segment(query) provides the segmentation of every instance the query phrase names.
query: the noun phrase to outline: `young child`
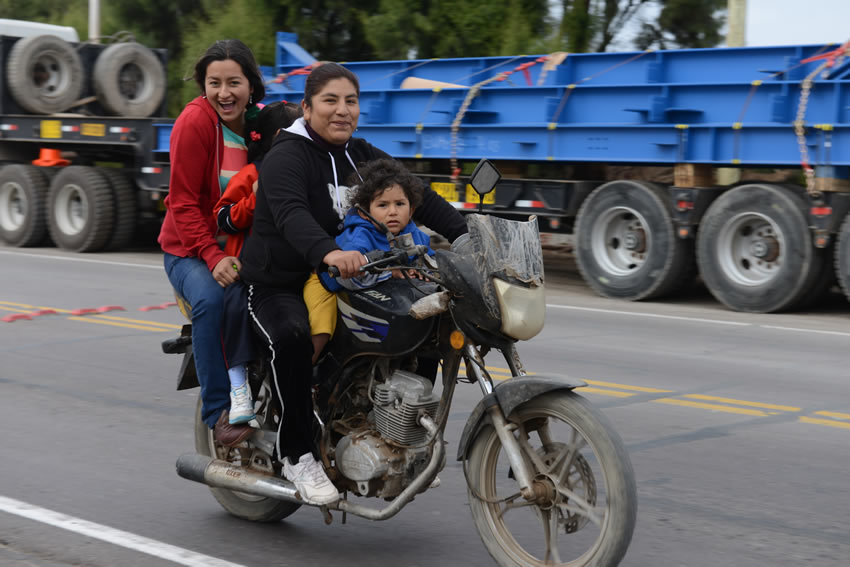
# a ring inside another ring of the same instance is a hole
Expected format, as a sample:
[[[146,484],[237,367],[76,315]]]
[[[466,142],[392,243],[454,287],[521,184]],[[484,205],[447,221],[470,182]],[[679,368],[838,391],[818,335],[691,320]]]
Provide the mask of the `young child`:
[[[245,239],[252,225],[258,184],[258,173],[262,159],[271,147],[274,137],[279,130],[290,126],[303,112],[299,105],[282,101],[264,106],[255,117],[246,119],[245,140],[248,152],[248,164],[232,177],[214,209],[219,228],[228,235],[224,250],[228,256],[238,257]],[[231,385],[229,423],[234,424],[246,423],[255,417],[250,388],[247,384],[245,364],[257,358],[254,342],[253,329],[247,310],[247,287],[238,281],[224,289],[224,315],[222,325],[222,342]]]
[[[411,219],[415,208],[422,202],[423,188],[420,180],[409,172],[398,162],[387,158],[370,162],[359,170],[360,178],[351,182],[352,186],[357,183],[350,202],[352,207],[345,216],[343,230],[335,239],[342,250],[357,250],[364,253],[375,250],[391,250],[385,234],[355,209],[353,205],[359,205],[366,210],[377,220],[387,226],[394,235],[411,233],[415,244],[430,245],[430,237],[418,228]],[[313,363],[317,360],[319,354],[333,333],[336,320],[336,302],[333,293],[343,288],[358,290],[371,287],[392,277],[404,277],[400,270],[375,274],[364,273],[354,278],[332,278],[326,273],[312,275],[305,285],[304,296],[308,309],[314,348]],[[407,276],[418,277],[419,273],[411,270]],[[433,251],[429,248],[427,252],[433,256]]]

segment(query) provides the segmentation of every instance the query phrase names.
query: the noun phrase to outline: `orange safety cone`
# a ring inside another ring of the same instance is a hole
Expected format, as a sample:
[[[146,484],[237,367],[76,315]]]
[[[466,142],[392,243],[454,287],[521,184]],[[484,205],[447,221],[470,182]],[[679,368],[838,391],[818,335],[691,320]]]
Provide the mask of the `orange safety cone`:
[[[70,160],[64,159],[61,156],[61,151],[56,149],[41,148],[39,158],[32,161],[32,164],[37,166],[50,167],[66,166],[70,164]]]

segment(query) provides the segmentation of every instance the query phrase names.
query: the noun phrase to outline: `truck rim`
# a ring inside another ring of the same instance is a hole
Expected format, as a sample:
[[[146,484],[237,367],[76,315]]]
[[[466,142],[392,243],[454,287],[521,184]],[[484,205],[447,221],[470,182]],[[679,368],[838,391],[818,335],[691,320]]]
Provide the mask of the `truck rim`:
[[[22,227],[26,218],[28,205],[25,193],[22,187],[16,182],[10,181],[0,185],[0,227],[7,231],[16,231]]]
[[[31,70],[31,76],[33,84],[46,95],[52,95],[57,92],[64,92],[70,80],[69,76],[70,72],[66,63],[50,51],[46,51],[38,55],[33,64]]]
[[[77,185],[69,184],[62,187],[59,191],[55,201],[54,211],[54,216],[57,226],[62,233],[69,236],[78,234],[85,228],[89,215],[89,203],[84,191]]]
[[[735,216],[727,222],[720,232],[717,242],[717,256],[720,267],[730,280],[740,285],[751,286],[764,285],[777,277],[784,262],[785,237],[779,227],[769,217],[753,212],[747,212]]]
[[[604,270],[614,275],[625,276],[635,272],[644,265],[651,242],[651,234],[647,229],[648,224],[640,213],[629,207],[620,206],[611,208],[599,217],[593,228],[590,241],[593,256]]]

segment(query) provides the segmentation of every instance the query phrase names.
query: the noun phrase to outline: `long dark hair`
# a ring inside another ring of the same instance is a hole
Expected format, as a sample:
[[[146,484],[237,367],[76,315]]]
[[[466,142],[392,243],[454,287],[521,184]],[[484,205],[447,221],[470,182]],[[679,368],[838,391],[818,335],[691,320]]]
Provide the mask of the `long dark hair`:
[[[342,78],[348,79],[354,86],[359,98],[360,90],[359,81],[356,75],[348,69],[337,63],[331,62],[324,62],[312,69],[305,82],[304,101],[308,107],[312,107],[312,98],[331,80]]]
[[[252,89],[251,97],[254,104],[260,101],[265,97],[265,88],[261,73],[251,50],[241,41],[237,39],[228,39],[217,41],[207,48],[204,54],[196,63],[193,76],[202,93],[205,92],[205,81],[208,65],[215,61],[233,60],[239,64]]]
[[[359,168],[359,173],[362,178],[361,182],[354,173],[349,181],[352,186],[359,182],[350,200],[351,206],[359,205],[368,211],[372,201],[392,185],[397,184],[401,187],[410,204],[411,209],[420,205],[423,199],[424,189],[421,180],[412,174],[398,161],[384,158],[372,161]]]
[[[249,163],[261,158],[267,153],[271,146],[278,130],[289,127],[296,119],[303,115],[303,110],[299,105],[283,101],[268,104],[262,108],[255,118],[246,121],[244,138],[248,151],[247,158]]]

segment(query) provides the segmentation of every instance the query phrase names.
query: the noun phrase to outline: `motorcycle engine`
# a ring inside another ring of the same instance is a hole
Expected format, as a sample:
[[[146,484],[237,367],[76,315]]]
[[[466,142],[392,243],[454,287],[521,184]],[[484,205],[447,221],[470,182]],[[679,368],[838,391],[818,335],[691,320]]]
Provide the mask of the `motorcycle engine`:
[[[363,496],[372,493],[385,498],[395,497],[426,465],[428,458],[428,446],[419,446],[426,441],[427,431],[417,423],[420,409],[435,417],[440,398],[434,394],[431,382],[425,378],[409,372],[397,370],[384,383],[376,384],[373,391],[375,428],[381,436],[375,435],[374,431],[355,431],[343,437],[337,444],[334,458],[338,469],[343,476],[355,483],[355,491]],[[381,481],[376,483],[369,483],[373,480]]]

